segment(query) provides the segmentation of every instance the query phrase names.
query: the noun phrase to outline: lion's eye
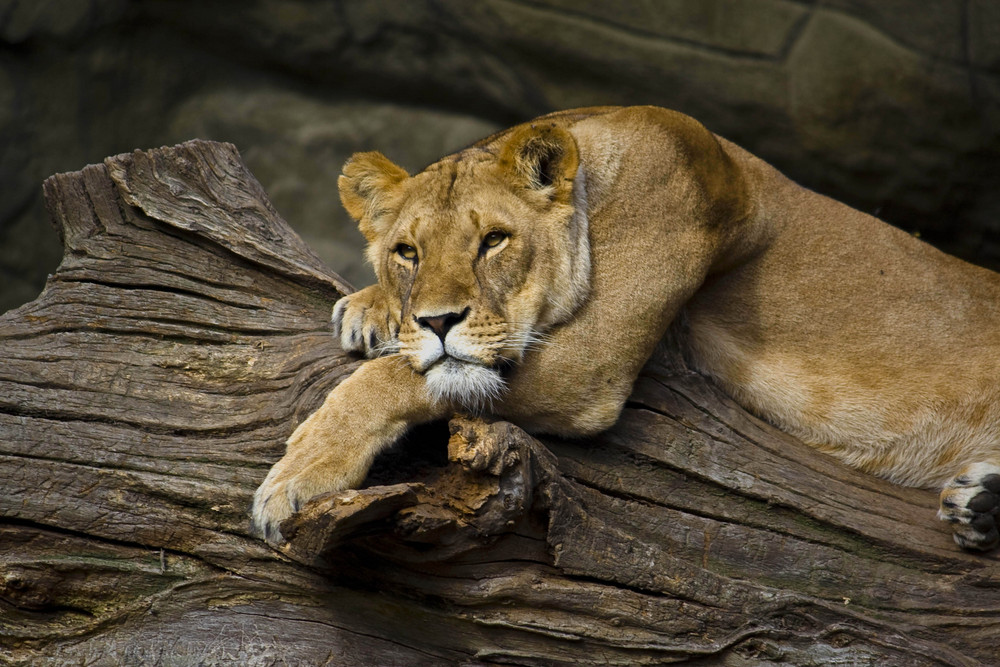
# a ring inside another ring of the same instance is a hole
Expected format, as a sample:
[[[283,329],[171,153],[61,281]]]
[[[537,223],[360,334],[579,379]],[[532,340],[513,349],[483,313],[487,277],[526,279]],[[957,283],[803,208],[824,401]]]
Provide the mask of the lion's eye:
[[[395,251],[399,256],[409,261],[414,261],[417,257],[417,250],[413,247],[409,245],[400,243],[396,246]]]
[[[483,237],[482,246],[487,249],[499,246],[504,240],[508,238],[508,235],[502,232],[496,231],[491,231]]]

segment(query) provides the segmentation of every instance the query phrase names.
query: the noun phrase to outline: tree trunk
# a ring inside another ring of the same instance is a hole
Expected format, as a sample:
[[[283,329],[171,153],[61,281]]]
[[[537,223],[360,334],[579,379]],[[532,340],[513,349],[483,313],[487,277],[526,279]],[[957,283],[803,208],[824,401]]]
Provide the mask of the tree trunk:
[[[656,664],[687,660],[726,665],[792,664],[967,665],[1000,663],[1000,568],[996,557],[963,553],[935,518],[935,494],[894,486],[844,467],[748,414],[703,378],[686,370],[669,342],[643,373],[617,427],[592,441],[538,440],[508,423],[463,418],[419,430],[378,463],[363,490],[319,497],[284,525],[290,541],[280,552],[247,535],[249,500],[291,431],[358,362],[342,353],[328,331],[330,306],[349,287],[326,268],[277,215],[231,145],[193,141],[173,148],[127,154],[45,182],[45,196],[65,242],[65,259],[38,300],[0,317],[0,664],[332,664]]]

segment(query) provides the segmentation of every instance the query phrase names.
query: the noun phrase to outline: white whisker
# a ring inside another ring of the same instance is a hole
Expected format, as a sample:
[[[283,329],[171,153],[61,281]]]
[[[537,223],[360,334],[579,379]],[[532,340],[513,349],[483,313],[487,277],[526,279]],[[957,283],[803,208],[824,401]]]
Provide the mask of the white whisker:
[[[524,332],[513,334],[505,339],[505,344],[515,345],[520,347],[525,350],[537,350],[546,347],[552,347],[559,350],[559,345],[553,342],[554,338],[551,334],[538,332],[529,330]]]
[[[394,339],[382,341],[380,338],[373,350],[377,356],[385,356],[394,354],[400,351],[399,341]]]

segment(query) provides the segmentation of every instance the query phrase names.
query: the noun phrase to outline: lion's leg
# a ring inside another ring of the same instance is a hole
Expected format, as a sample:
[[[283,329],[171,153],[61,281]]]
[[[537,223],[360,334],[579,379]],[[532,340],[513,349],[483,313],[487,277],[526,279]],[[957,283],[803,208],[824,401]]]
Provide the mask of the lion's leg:
[[[548,332],[538,349],[529,352],[510,378],[509,392],[498,406],[498,414],[531,431],[574,437],[591,435],[609,428],[616,422],[638,375],[679,310],[701,284],[711,262],[713,241],[699,229],[675,230],[666,237],[657,237],[657,228],[632,236],[609,223],[616,235],[593,245],[595,273],[590,299],[574,318]],[[671,262],[635,260],[649,257],[649,246],[666,246],[670,241]]]
[[[997,521],[1000,508],[1000,461],[989,461],[967,465],[945,485],[940,494],[939,518],[952,524],[955,542],[964,548],[978,550],[989,550],[1000,544]]]
[[[497,415],[516,423],[530,432],[575,437],[590,436],[610,428],[617,420],[639,372],[653,351],[669,318],[670,306],[663,308],[662,320],[638,325],[629,320],[625,304],[593,304],[585,315],[554,331],[538,350],[529,352],[522,364],[511,373],[507,394],[493,406]]]
[[[374,458],[379,452],[399,439],[411,425],[429,421],[445,416],[449,406],[430,397],[424,377],[415,373],[400,356],[396,355],[368,361],[329,394],[322,406],[299,426],[288,439],[286,455],[275,464],[255,494],[252,512],[252,527],[255,533],[272,542],[280,540],[280,523],[315,495],[356,486],[362,482]]]

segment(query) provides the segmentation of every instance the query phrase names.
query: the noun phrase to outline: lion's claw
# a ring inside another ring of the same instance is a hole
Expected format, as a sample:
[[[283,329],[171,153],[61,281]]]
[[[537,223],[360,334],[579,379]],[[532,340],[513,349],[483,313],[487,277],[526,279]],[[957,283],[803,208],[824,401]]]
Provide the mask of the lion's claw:
[[[267,477],[255,493],[251,514],[251,533],[266,540],[270,543],[277,544],[283,540],[280,530],[280,524],[298,509],[289,501],[283,485],[279,485],[275,480],[280,471],[280,462],[272,468]]]

